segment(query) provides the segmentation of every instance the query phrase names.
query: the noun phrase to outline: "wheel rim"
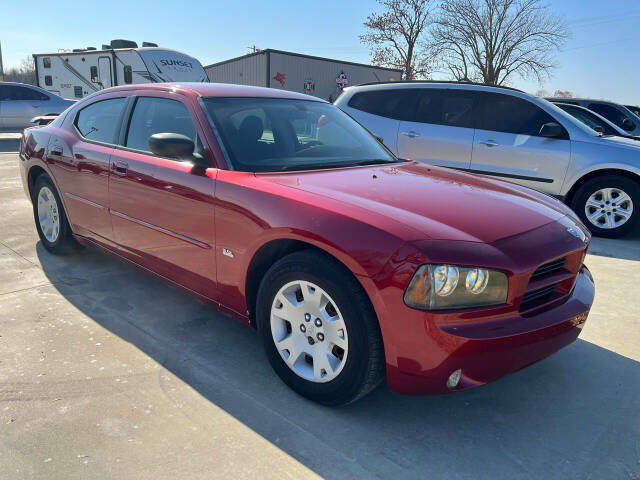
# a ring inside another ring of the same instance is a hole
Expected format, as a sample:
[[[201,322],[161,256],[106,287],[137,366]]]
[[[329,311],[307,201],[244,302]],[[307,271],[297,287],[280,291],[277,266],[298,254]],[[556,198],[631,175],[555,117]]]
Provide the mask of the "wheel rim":
[[[346,363],[348,351],[348,338],[346,326],[342,316],[336,304],[326,291],[311,282],[299,280],[285,284],[275,296],[272,306],[270,319],[273,341],[281,357],[290,369],[300,377],[316,383],[324,383],[332,380],[338,376]]]
[[[617,188],[603,188],[593,193],[588,199],[585,205],[585,214],[590,223],[599,228],[606,229],[611,229],[618,228],[628,222],[633,214],[633,203],[630,196],[622,190]]]
[[[49,242],[54,243],[58,238],[60,231],[60,226],[59,209],[55,197],[49,187],[43,186],[38,193],[37,206],[38,218],[41,230],[44,236]]]

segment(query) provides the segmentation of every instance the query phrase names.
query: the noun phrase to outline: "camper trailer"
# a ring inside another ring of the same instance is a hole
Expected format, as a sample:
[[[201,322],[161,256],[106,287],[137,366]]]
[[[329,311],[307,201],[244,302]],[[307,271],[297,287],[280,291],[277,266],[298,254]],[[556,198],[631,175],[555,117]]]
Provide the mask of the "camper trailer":
[[[140,49],[135,41],[123,40],[112,40],[108,45],[104,44],[100,50],[93,47],[53,53],[33,54],[39,85],[42,88],[65,98],[81,98],[96,91],[118,85],[160,82],[209,82],[206,73],[198,60],[183,53],[159,47],[154,43],[144,42]]]

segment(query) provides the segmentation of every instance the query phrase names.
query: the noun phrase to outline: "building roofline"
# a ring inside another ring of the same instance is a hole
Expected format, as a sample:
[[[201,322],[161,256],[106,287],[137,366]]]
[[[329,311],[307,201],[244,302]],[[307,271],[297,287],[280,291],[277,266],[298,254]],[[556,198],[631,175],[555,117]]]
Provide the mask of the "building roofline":
[[[311,59],[330,62],[363,67],[373,68],[401,73],[402,73],[402,70],[388,67],[382,67],[361,63],[346,61],[323,57],[315,56],[304,54],[273,49],[266,49],[236,57],[230,59],[204,66],[205,69],[222,65],[261,54],[274,53]]]

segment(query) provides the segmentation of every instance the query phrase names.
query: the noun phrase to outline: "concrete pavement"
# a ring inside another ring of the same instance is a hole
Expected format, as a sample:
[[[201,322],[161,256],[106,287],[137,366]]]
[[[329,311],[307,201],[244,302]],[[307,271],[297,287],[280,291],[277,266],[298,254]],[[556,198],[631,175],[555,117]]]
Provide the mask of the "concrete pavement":
[[[0,478],[74,479],[101,478],[335,478],[558,479],[640,479],[640,235],[617,241],[596,239],[587,261],[597,285],[596,302],[580,339],[556,355],[528,369],[479,389],[441,397],[402,397],[381,388],[358,403],[341,409],[322,408],[295,395],[280,382],[265,360],[257,335],[248,327],[118,261],[91,249],[66,257],[53,257],[39,245],[30,207],[19,183],[16,155],[0,154],[0,445]]]

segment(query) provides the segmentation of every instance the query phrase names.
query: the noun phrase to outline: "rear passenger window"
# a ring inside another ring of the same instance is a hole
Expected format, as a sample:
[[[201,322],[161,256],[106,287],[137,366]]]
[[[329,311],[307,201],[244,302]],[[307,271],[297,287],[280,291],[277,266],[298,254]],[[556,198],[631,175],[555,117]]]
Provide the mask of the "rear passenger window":
[[[80,110],[76,118],[75,125],[80,134],[87,139],[104,143],[115,143],[115,135],[119,125],[119,118],[125,102],[125,98],[113,98],[94,103]]]
[[[477,128],[485,130],[523,135],[538,136],[541,128],[544,123],[556,122],[553,117],[531,102],[514,96],[501,94],[489,93],[491,94],[482,94],[483,104],[480,112],[479,112]]]
[[[149,138],[155,133],[175,133],[184,135],[191,139],[197,144],[196,130],[188,111],[185,105],[177,100],[155,97],[140,97],[137,101],[132,115],[125,144],[128,148],[149,152]]]
[[[469,128],[473,128],[474,105],[475,97],[473,92],[463,91],[459,91],[451,89],[421,89],[417,105],[417,109],[415,119],[416,122]]]
[[[369,113],[398,120],[412,120],[415,107],[415,100],[417,96],[417,89],[387,89],[381,90],[361,92],[354,94],[347,104],[351,107]]]

